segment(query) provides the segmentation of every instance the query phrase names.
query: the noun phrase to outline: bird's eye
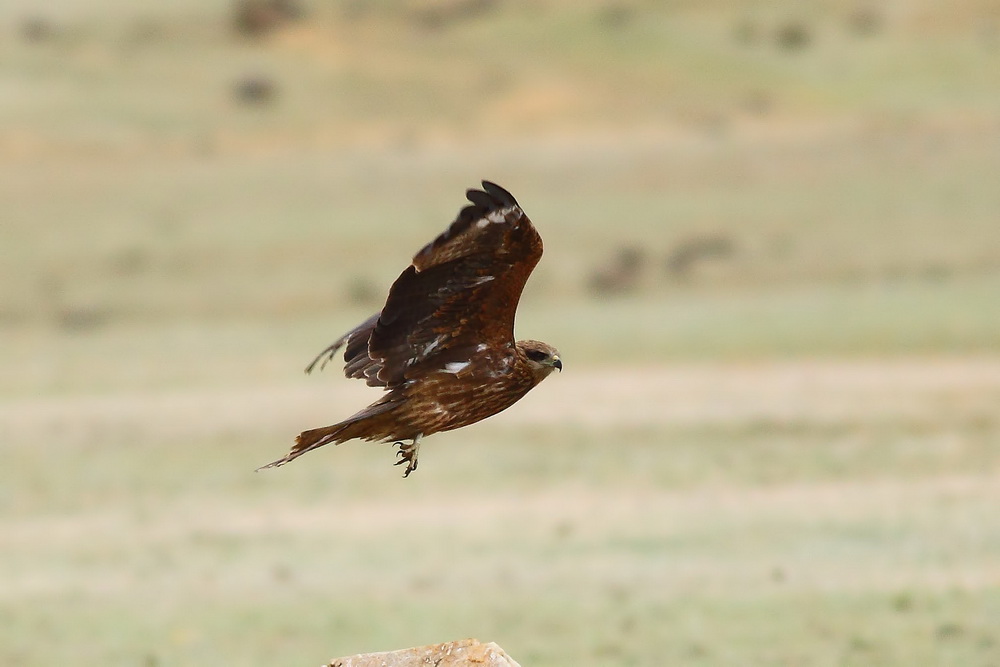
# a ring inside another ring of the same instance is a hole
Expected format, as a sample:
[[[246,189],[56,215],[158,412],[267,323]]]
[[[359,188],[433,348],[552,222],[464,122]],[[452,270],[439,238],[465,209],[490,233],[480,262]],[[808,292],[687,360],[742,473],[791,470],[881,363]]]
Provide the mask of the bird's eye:
[[[536,362],[541,362],[547,359],[549,355],[545,352],[540,350],[535,350],[527,350],[526,354],[529,359]]]

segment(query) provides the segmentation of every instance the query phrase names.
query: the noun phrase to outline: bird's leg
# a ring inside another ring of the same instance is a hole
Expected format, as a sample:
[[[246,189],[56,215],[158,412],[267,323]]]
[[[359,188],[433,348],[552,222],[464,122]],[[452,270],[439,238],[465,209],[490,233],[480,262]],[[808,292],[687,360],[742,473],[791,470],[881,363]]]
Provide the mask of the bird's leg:
[[[400,460],[395,463],[395,465],[407,464],[403,477],[405,478],[418,467],[418,454],[422,434],[417,434],[413,439],[411,443],[406,443],[401,441],[394,443],[400,447],[397,456]]]

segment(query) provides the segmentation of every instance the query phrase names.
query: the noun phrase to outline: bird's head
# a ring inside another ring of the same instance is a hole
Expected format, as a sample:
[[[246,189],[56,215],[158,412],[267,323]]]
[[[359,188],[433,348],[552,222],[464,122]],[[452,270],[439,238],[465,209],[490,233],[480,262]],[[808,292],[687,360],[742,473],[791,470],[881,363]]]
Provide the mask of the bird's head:
[[[526,360],[535,378],[536,383],[542,380],[555,370],[562,371],[562,363],[558,351],[553,347],[543,342],[531,340],[517,341],[517,348]]]

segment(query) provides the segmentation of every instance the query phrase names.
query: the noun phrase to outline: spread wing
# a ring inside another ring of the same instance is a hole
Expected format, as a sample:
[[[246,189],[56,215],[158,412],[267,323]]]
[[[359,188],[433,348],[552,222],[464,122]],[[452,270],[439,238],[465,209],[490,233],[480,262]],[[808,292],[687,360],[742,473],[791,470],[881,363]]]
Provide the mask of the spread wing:
[[[382,311],[344,336],[316,359],[330,356],[342,345],[347,344],[345,373],[350,377],[365,378],[368,384],[390,388],[412,378],[445,368],[445,364],[466,362],[493,352],[494,362],[513,353],[513,327],[516,308],[527,279],[542,255],[542,239],[509,191],[484,180],[482,190],[469,190],[466,195],[472,204],[463,208],[448,229],[416,254],[411,265],[395,280]]]
[[[369,356],[381,362],[376,378],[390,386],[439,368],[448,363],[466,361],[484,350],[494,350],[505,355],[513,353],[513,330],[516,307],[527,279],[542,255],[541,238],[512,195],[495,184],[483,181],[483,190],[471,190],[466,193],[471,204],[462,209],[448,229],[416,254],[412,263],[394,283],[369,339]]]

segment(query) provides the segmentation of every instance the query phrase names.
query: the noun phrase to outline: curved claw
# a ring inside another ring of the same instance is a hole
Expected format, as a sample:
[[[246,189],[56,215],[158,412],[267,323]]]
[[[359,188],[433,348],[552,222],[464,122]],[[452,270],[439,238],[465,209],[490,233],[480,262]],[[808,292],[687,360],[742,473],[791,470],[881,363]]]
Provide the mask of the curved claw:
[[[399,446],[396,456],[399,460],[393,464],[396,465],[407,464],[403,477],[407,477],[418,467],[418,457],[420,437],[419,434],[410,444],[402,441],[395,442],[394,444]]]

